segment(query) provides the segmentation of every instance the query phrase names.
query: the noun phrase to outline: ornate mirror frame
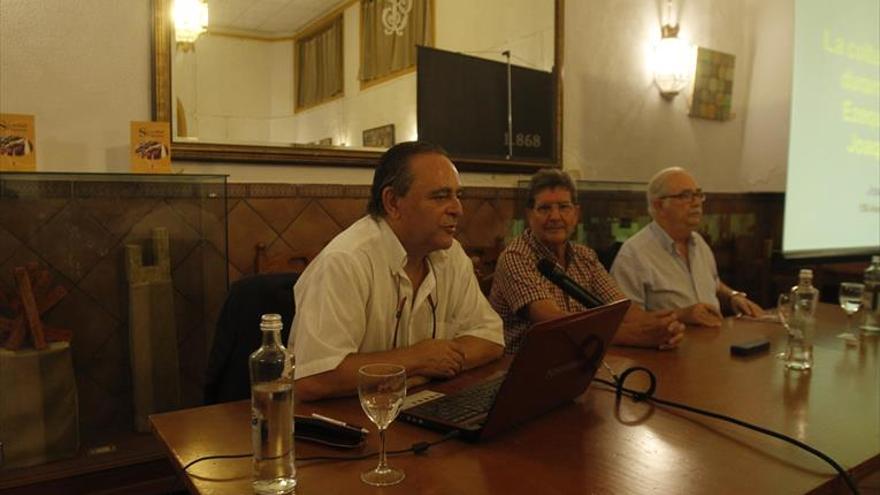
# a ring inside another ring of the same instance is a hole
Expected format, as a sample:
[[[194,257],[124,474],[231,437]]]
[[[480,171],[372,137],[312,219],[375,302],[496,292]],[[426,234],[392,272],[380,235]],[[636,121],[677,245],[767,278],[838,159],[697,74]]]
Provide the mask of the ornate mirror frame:
[[[315,166],[374,167],[381,152],[357,149],[298,146],[270,146],[209,143],[174,142],[172,137],[171,152],[172,161],[197,161],[281,164]],[[556,120],[555,124],[556,146],[553,161],[486,159],[480,159],[452,156],[459,170],[469,171],[531,173],[540,168],[549,166],[560,167],[562,153],[563,119],[563,95],[562,78],[564,34],[564,0],[554,0],[555,7],[554,24],[554,61]],[[153,120],[170,122],[172,114],[171,103],[171,74],[170,51],[172,31],[170,27],[171,11],[171,0],[152,0],[152,115]]]

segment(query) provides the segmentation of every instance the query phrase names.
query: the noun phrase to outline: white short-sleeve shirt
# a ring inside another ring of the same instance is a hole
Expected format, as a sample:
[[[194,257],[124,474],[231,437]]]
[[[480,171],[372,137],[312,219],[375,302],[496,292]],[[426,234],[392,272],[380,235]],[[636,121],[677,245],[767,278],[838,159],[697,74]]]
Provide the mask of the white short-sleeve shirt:
[[[428,338],[450,339],[469,334],[504,346],[502,323],[480,290],[473,269],[473,265],[457,241],[448,249],[431,252],[428,257],[428,272],[416,295],[404,268],[408,256],[397,237],[385,221],[366,216],[335,237],[308,266],[294,287],[295,311],[290,338],[296,361],[296,379],[334,370],[348,354],[382,351],[410,346]]]
[[[652,222],[625,242],[616,256],[610,272],[624,293],[633,301],[649,311],[684,308],[700,302],[720,307],[717,295],[719,280],[715,258],[709,246],[698,233],[692,231],[689,243],[689,259],[685,260],[676,250],[673,239],[656,223]]]

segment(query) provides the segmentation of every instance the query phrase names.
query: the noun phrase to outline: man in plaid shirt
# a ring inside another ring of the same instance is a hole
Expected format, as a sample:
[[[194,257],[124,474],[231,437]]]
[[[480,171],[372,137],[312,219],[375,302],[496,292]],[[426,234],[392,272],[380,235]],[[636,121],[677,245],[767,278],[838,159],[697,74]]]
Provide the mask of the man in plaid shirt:
[[[626,298],[590,248],[570,242],[569,238],[575,229],[580,215],[574,183],[567,173],[554,169],[544,169],[535,174],[530,182],[527,215],[528,228],[509,244],[498,260],[489,301],[503,319],[507,353],[516,353],[526,332],[532,324],[587,309],[539,273],[536,264],[542,258],[553,260],[573,280],[606,303]],[[667,349],[676,347],[683,338],[684,325],[678,321],[672,310],[647,312],[637,305],[631,305],[614,339],[615,344]]]

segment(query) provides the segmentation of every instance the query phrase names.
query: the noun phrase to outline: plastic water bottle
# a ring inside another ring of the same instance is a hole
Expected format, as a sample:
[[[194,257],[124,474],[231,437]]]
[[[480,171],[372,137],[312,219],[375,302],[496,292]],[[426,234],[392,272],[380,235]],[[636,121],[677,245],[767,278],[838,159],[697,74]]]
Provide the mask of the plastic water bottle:
[[[294,365],[293,354],[288,352],[281,343],[280,333],[282,328],[281,316],[277,314],[264,314],[261,320],[262,346],[250,356],[249,361],[252,395],[252,433],[254,492],[260,495],[276,495],[293,493],[296,486],[296,475],[294,445],[294,418],[293,391]]]
[[[861,328],[866,331],[875,332],[880,332],[880,255],[874,255],[869,266],[864,273],[864,285],[863,302],[865,318],[864,323]]]
[[[798,370],[808,370],[812,368],[812,336],[815,323],[815,313],[819,298],[819,291],[812,284],[813,272],[809,269],[801,269],[799,275],[799,283],[791,289],[791,297],[793,308],[788,345],[788,350],[785,363],[786,368]]]

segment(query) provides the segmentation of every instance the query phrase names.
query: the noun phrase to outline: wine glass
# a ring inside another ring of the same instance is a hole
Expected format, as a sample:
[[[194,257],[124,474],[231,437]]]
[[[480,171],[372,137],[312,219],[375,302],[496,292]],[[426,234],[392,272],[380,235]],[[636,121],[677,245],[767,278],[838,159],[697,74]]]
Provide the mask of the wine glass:
[[[790,338],[793,333],[790,325],[793,314],[793,306],[791,297],[789,293],[785,292],[779,295],[777,302],[777,312],[780,322],[784,326]],[[788,359],[789,351],[788,346],[783,350],[776,354],[776,358],[784,361]]]
[[[839,303],[841,307],[847,315],[847,330],[851,334],[847,336],[847,340],[857,341],[858,337],[857,328],[853,326],[852,317],[859,309],[862,303],[862,299],[864,290],[864,284],[845,282],[840,284],[839,295]]]
[[[388,466],[386,457],[385,438],[386,429],[396,417],[403,403],[406,393],[406,370],[401,366],[390,364],[370,364],[361,367],[358,371],[358,392],[361,405],[368,418],[378,427],[381,446],[379,463],[376,468],[362,473],[361,478],[365,483],[375,486],[385,486],[397,484],[405,478],[405,474],[402,470]]]

